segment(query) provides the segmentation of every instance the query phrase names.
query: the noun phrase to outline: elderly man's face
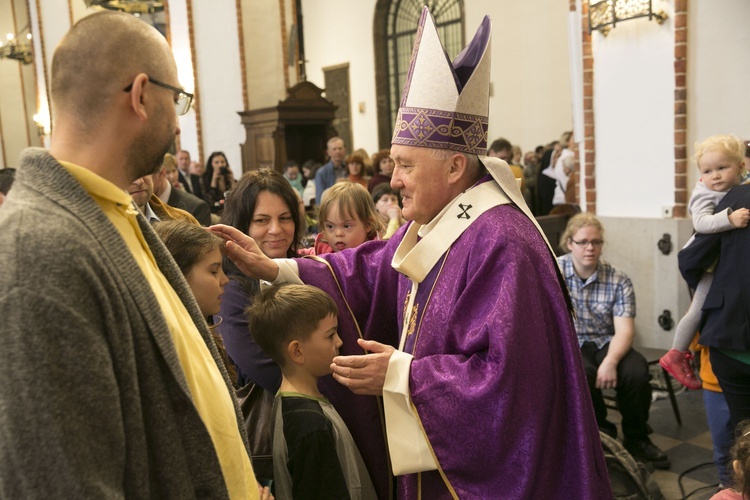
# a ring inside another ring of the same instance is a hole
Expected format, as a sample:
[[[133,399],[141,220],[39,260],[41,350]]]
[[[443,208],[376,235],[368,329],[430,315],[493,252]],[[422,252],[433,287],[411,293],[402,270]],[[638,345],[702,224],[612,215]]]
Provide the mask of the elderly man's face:
[[[132,197],[138,207],[143,211],[146,204],[149,200],[154,190],[153,180],[151,174],[137,179],[128,188],[128,192]]]
[[[448,182],[451,160],[445,160],[434,159],[431,149],[398,145],[392,145],[391,150],[391,156],[395,162],[395,166],[390,184],[392,188],[400,190],[403,207],[402,213],[405,218],[421,224],[428,224],[453,198]]]
[[[343,140],[334,140],[329,143],[327,149],[327,154],[335,164],[340,164],[344,159],[346,155],[346,149]]]

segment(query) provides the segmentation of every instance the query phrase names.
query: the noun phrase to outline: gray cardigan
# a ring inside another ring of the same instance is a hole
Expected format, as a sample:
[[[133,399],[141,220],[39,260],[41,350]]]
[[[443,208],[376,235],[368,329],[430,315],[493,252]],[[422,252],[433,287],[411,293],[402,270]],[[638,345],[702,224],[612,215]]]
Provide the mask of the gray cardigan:
[[[0,210],[0,449],[0,498],[227,498],[227,491],[212,441],[194,405],[166,323],[155,296],[117,230],[80,184],[44,149],[27,149],[22,155],[14,186]],[[139,224],[159,266],[187,308],[225,378],[228,392],[233,390],[205,322],[182,274],[148,223],[140,216]],[[247,448],[247,440],[241,415],[236,403],[237,424]]]

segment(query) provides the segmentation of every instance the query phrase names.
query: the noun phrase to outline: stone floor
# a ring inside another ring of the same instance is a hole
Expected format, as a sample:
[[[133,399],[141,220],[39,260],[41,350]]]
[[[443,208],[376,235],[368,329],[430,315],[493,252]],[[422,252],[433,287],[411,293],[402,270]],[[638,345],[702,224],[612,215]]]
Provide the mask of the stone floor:
[[[707,500],[717,491],[718,475],[712,460],[712,441],[707,425],[702,396],[702,391],[682,391],[676,397],[682,419],[682,425],[678,425],[669,399],[665,397],[658,399],[652,404],[649,422],[654,432],[650,437],[654,443],[668,454],[671,460],[671,469],[654,471],[653,476],[667,500],[688,498],[692,500]],[[620,415],[616,410],[609,410],[609,419],[619,425]],[[692,468],[696,469],[687,473],[680,479],[681,474]],[[658,392],[658,396],[666,396],[666,392]],[[621,427],[618,431],[622,436]]]

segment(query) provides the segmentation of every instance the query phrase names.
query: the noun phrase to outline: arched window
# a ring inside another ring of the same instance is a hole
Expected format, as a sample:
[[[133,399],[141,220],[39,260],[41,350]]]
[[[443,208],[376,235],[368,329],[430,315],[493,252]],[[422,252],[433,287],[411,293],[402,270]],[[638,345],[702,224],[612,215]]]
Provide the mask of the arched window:
[[[376,70],[378,102],[379,140],[382,147],[388,147],[396,118],[409,65],[418,23],[424,5],[427,5],[433,17],[441,40],[450,58],[455,58],[464,45],[463,12],[463,0],[379,0],[376,7],[374,32],[376,52]]]

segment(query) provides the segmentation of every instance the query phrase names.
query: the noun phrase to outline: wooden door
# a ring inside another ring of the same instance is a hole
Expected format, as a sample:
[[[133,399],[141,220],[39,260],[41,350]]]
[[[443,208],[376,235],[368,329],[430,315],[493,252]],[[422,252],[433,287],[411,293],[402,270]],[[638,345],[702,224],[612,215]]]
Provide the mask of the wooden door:
[[[333,123],[333,127],[338,131],[338,135],[343,139],[348,153],[355,149],[352,143],[351,120],[350,94],[349,75],[349,63],[323,68],[325,79],[325,90],[326,98],[337,106]]]

